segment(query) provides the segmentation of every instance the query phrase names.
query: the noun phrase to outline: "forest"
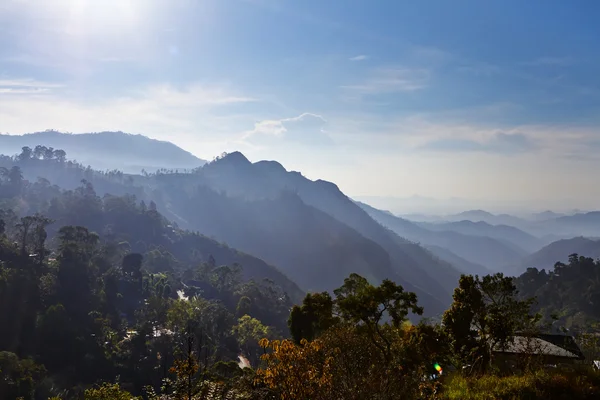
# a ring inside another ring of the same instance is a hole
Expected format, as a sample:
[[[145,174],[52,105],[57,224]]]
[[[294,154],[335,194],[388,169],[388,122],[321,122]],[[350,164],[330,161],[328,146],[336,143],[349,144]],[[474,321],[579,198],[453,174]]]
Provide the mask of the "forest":
[[[592,365],[600,358],[599,335],[600,261],[573,254],[567,263],[559,262],[545,270],[531,269],[515,278],[496,273],[481,276],[459,274],[446,311],[430,311],[413,288],[393,279],[365,276],[344,265],[328,265],[328,280],[334,280],[331,270],[343,271],[344,276],[334,290],[305,290],[274,265],[186,227],[159,212],[170,204],[163,196],[156,200],[134,183],[141,178],[112,171],[101,173],[66,160],[64,151],[39,147],[0,162],[0,399],[157,399],[587,399],[600,398],[600,374]],[[546,364],[532,350],[508,360],[500,356],[519,337],[531,343],[543,335],[556,332],[572,335],[583,355],[576,362]],[[27,179],[24,174],[43,176],[45,170],[62,171],[55,183],[46,178]],[[192,197],[220,195],[202,188]],[[187,177],[173,173],[171,187]],[[300,199],[291,194],[280,201],[296,202]]]

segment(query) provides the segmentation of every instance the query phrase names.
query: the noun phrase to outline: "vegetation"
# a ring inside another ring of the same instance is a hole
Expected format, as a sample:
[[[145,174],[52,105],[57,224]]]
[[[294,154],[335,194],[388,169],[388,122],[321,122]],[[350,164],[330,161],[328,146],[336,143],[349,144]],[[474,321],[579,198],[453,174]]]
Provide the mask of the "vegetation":
[[[155,400],[194,399],[522,399],[597,398],[600,394],[600,378],[588,362],[599,354],[596,328],[600,263],[574,254],[567,264],[558,263],[552,272],[529,270],[516,280],[501,274],[482,276],[461,275],[450,305],[439,322],[419,318],[426,311],[415,293],[401,283],[345,271],[347,277],[336,290],[305,294],[278,269],[263,261],[225,246],[196,232],[183,230],[159,213],[155,202],[129,194],[98,196],[93,181],[84,180],[68,191],[43,180],[26,180],[19,166],[2,169],[0,186],[0,399],[146,399]],[[505,348],[517,335],[533,338],[547,329],[550,322],[574,330],[588,360],[569,367],[547,368],[542,363],[526,362],[524,368],[506,370],[499,361],[497,350]],[[36,157],[33,149],[26,162],[66,167],[67,161],[54,155]],[[101,184],[119,176],[94,172],[88,177]],[[71,169],[82,171],[75,163]]]
[[[600,273],[600,261],[587,257],[571,254],[568,259],[568,263],[557,262],[552,270],[530,268],[516,280],[520,292],[525,296],[536,297],[535,310],[542,314],[546,323],[551,324],[560,329],[578,332],[595,331],[600,328]]]

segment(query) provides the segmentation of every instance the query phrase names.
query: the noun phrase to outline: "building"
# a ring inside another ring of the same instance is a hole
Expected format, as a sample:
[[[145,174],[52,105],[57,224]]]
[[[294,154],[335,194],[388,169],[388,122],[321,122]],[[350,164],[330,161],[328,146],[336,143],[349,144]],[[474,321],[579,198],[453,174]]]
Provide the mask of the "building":
[[[517,368],[521,365],[535,363],[543,365],[554,366],[560,364],[574,363],[586,359],[578,346],[572,336],[567,335],[541,334],[532,337],[524,336],[516,336],[503,347],[497,346],[494,350],[494,354],[497,366],[511,368]]]

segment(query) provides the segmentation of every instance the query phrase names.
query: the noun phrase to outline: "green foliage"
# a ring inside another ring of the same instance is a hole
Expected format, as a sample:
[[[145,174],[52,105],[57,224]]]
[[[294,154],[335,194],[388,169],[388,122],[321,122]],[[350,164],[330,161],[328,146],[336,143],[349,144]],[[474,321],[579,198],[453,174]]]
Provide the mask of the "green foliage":
[[[44,367],[37,364],[31,359],[19,359],[16,354],[2,351],[0,354],[0,398],[7,399],[11,399],[22,398],[26,400],[33,399],[36,386],[45,375],[46,371]]]
[[[444,399],[451,400],[493,400],[500,399],[515,400],[519,399],[536,400],[546,400],[571,399],[575,400],[594,399],[600,397],[600,376],[597,372],[581,370],[569,371],[545,371],[541,370],[523,375],[500,376],[488,375],[476,378],[463,377],[457,374],[451,376],[444,383]]]
[[[523,296],[535,297],[534,311],[539,311],[543,316],[545,323],[550,324],[559,329],[564,328],[575,332],[590,330],[600,330],[600,283],[600,261],[573,254],[569,256],[568,265],[560,262],[555,264],[553,270],[548,271],[530,268],[516,279],[516,284]]]
[[[493,350],[504,347],[516,333],[531,329],[536,323],[536,318],[530,314],[530,309],[533,299],[521,300],[517,298],[517,290],[512,278],[504,277],[501,273],[480,278],[476,276],[462,276],[454,293],[452,306],[443,314],[443,325],[451,343],[457,360],[460,365],[470,364],[472,370],[486,371],[490,367],[492,362]]]
[[[84,400],[141,400],[141,397],[134,397],[128,392],[120,388],[118,383],[112,384],[104,383],[96,388],[89,389],[85,390],[84,396]]]
[[[288,322],[290,333],[296,344],[299,344],[302,339],[312,340],[319,336],[335,323],[336,319],[333,315],[333,300],[327,291],[322,293],[307,294],[303,301],[302,306],[293,306]]]
[[[568,265],[557,264],[553,272],[531,270],[516,280],[499,275],[461,278],[451,308],[444,314],[443,325],[410,324],[407,319],[424,313],[415,294],[386,278],[374,286],[367,278],[352,272],[333,296],[326,292],[307,294],[301,305],[293,306],[302,297],[300,289],[272,266],[192,232],[182,230],[158,213],[156,204],[117,171],[102,174],[66,161],[64,152],[40,146],[25,150],[15,159],[0,158],[0,206],[0,257],[0,398],[127,399],[144,394],[147,399],[354,399],[557,398],[584,398],[597,395],[598,379],[584,364],[580,378],[574,372],[531,372],[503,377],[490,375],[493,349],[505,345],[514,335],[537,328],[532,311],[540,311],[548,320],[555,312],[561,324],[590,329],[598,315],[599,263],[572,255]],[[195,188],[192,175],[181,176],[190,192],[178,199],[179,189],[159,173],[154,183],[174,188],[170,201],[200,209],[197,221],[213,228],[229,217],[233,224],[255,210],[274,219],[253,221],[276,243],[296,219],[277,220],[293,209],[300,221],[331,221],[306,208],[299,197],[288,193],[282,201],[255,202],[229,216],[227,206],[213,216],[202,207],[216,200],[239,205],[236,200]],[[381,255],[380,277],[391,271],[384,253],[350,235],[340,235],[341,244],[326,236],[302,240],[303,229],[288,239],[290,246],[271,245],[270,259],[278,260],[304,254],[308,249],[297,249],[299,242],[317,250],[309,259],[298,257],[297,270],[304,272],[307,261],[318,274],[305,279],[327,281],[356,269],[355,251],[331,258],[332,249],[353,249],[355,242],[365,247],[356,252]],[[42,168],[53,168],[78,181],[65,191],[43,179],[33,180],[28,175]],[[597,336],[581,335],[578,339],[586,356],[598,356]],[[472,364],[481,373],[476,377],[446,376],[446,370]],[[240,228],[236,241],[264,251],[251,234]],[[244,355],[257,370],[238,367],[238,358]],[[96,185],[102,186],[101,194],[115,188],[115,195],[97,196]],[[433,366],[438,362],[445,368],[442,380]],[[162,208],[166,202],[157,192],[155,199]],[[292,340],[279,341],[289,330]],[[525,299],[537,295],[537,306]]]

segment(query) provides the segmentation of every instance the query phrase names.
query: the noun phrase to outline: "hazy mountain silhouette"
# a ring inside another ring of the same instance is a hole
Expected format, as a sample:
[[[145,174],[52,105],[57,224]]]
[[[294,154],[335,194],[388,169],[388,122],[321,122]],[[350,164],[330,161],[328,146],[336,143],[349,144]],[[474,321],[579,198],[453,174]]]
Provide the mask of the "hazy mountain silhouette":
[[[575,237],[575,238],[559,240],[548,245],[536,252],[526,257],[512,268],[511,272],[516,275],[523,273],[527,268],[532,267],[539,269],[552,269],[555,263],[559,261],[564,263],[568,262],[569,255],[574,254],[587,257],[596,258],[600,258],[600,240],[595,240],[583,237]]]
[[[473,263],[455,254],[449,250],[445,248],[439,246],[431,245],[425,245],[424,247],[433,253],[433,254],[441,259],[451,263],[452,264],[463,273],[467,274],[483,276],[487,275],[494,272],[480,264]]]
[[[548,210],[541,212],[537,213],[533,213],[530,218],[534,221],[544,221],[561,217],[566,216],[565,214],[559,213],[554,212],[550,210]]]
[[[482,221],[492,225],[508,225],[520,228],[527,225],[528,221],[522,218],[507,214],[495,214],[482,210],[469,210],[457,214],[445,216],[444,219],[449,222],[457,222],[466,220],[474,222],[478,222]]]
[[[33,148],[38,145],[65,150],[71,159],[75,159],[84,165],[91,165],[94,169],[105,170],[117,169],[125,172],[138,173],[143,169],[150,172],[161,168],[174,169],[192,169],[203,165],[206,161],[200,159],[170,142],[156,140],[140,135],[134,135],[121,132],[108,132],[73,134],[68,134],[55,131],[46,131],[22,135],[0,135],[0,146],[3,154],[10,155],[20,153],[22,147],[27,146]]]
[[[513,265],[528,254],[525,250],[507,242],[485,236],[474,236],[448,230],[444,231],[429,230],[416,223],[392,215],[362,203],[357,203],[375,219],[401,236],[413,241],[418,242],[426,246],[436,246],[441,247],[472,263],[481,265],[494,270],[501,270],[507,266]],[[440,258],[445,258],[439,253]]]
[[[260,200],[277,198],[283,190],[295,193],[302,202],[323,212],[356,231],[365,238],[375,242],[385,250],[391,261],[391,271],[401,276],[403,283],[411,283],[422,297],[427,292],[429,296],[437,298],[436,302],[444,302],[448,300],[460,273],[449,264],[432,258],[430,254],[422,248],[401,238],[390,230],[385,229],[338,189],[335,184],[321,180],[313,181],[307,179],[297,172],[288,172],[279,163],[272,161],[263,161],[252,164],[240,152],[235,152],[206,165],[197,172],[200,180],[215,191],[225,193],[230,197],[237,197],[249,200]],[[386,277],[379,275],[380,279]]]
[[[8,166],[17,163],[22,169],[23,175],[31,180],[37,175],[54,182],[54,178],[60,180],[65,188],[80,187],[82,178],[93,184],[98,194],[113,193],[135,193],[137,199],[156,203],[158,210],[181,227],[202,233],[262,259],[275,266],[306,290],[331,290],[341,285],[350,272],[356,272],[374,281],[388,278],[400,283],[408,290],[416,292],[428,315],[440,314],[450,302],[450,296],[460,273],[449,264],[434,257],[425,249],[402,239],[376,222],[337,189],[336,185],[322,181],[310,181],[297,172],[288,172],[277,162],[250,163],[241,153],[234,153],[206,165],[190,173],[163,172],[149,175],[129,175],[116,172],[99,172],[68,161],[33,159],[22,160],[5,157],[1,160]]]
[[[492,225],[486,222],[482,221],[475,222],[467,220],[444,223],[420,223],[419,225],[430,230],[439,231],[452,231],[473,236],[484,236],[492,238],[517,246],[517,250],[522,249],[528,252],[534,252],[538,250],[544,245],[548,243],[539,238],[534,236],[515,227],[507,225]]]

